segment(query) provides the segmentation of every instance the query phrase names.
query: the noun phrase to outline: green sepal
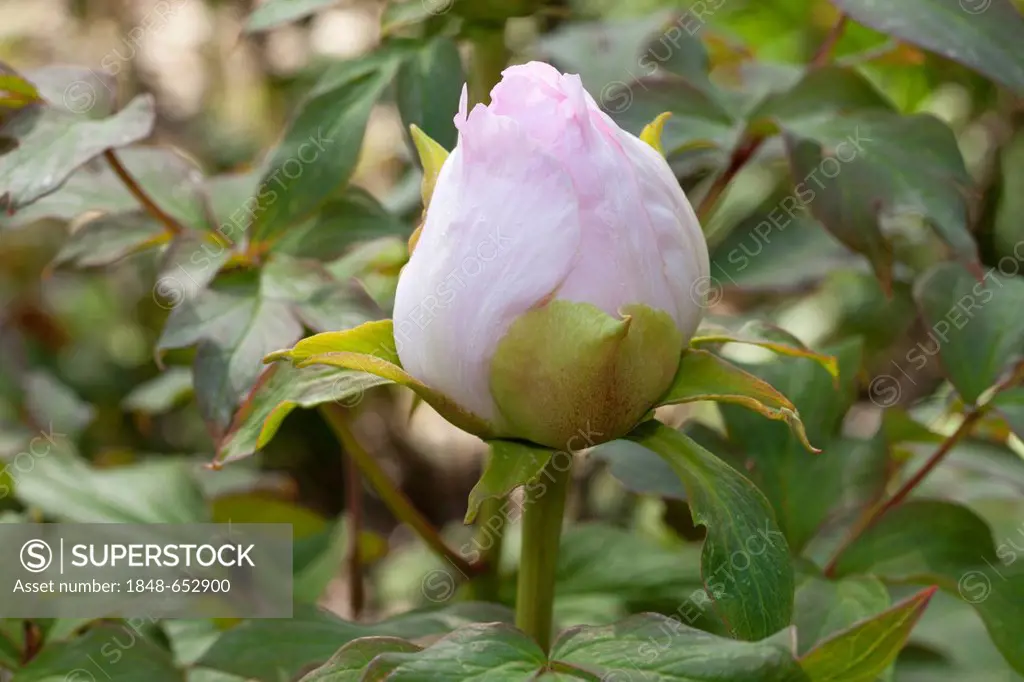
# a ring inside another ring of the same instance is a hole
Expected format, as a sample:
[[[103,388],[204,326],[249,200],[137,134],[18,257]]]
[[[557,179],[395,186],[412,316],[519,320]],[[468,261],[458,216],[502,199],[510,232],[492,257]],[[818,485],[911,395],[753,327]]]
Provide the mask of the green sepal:
[[[685,341],[669,314],[641,305],[625,306],[618,320],[590,304],[557,300],[529,311],[517,318],[499,343],[491,365],[491,393],[502,416],[506,432],[555,449],[577,450],[625,435],[643,418],[672,382]]]
[[[299,368],[315,365],[324,365],[366,372],[411,389],[450,423],[463,430],[484,439],[492,438],[498,435],[492,425],[482,418],[461,407],[447,396],[426,385],[406,372],[401,366],[395,346],[392,320],[370,321],[352,329],[315,335],[299,342],[291,349],[275,351],[264,358],[266,363],[286,359],[290,360]]]
[[[710,325],[702,325],[690,342],[690,347],[698,347],[731,343],[757,346],[781,355],[807,358],[818,362],[837,381],[839,376],[839,365],[836,357],[815,352],[784,331],[763,323],[750,323],[737,332]]]
[[[810,444],[796,407],[789,399],[768,383],[725,360],[707,351],[691,348],[684,352],[671,385],[657,402],[658,406],[677,404],[707,400],[741,405],[757,412],[772,420],[785,421],[804,446],[810,451],[816,453],[821,451]]]
[[[421,186],[421,194],[424,212],[428,207],[442,167],[450,153],[439,143],[434,140],[415,124],[410,124],[410,134],[419,157],[424,174]]]

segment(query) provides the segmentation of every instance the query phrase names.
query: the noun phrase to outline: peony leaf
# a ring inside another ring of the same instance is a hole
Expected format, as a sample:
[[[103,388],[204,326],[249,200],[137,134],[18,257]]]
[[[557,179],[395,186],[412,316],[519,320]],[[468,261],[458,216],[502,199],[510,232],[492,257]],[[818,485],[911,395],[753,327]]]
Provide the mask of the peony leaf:
[[[655,421],[649,421],[634,430],[628,438],[655,452],[670,465],[685,487],[694,523],[708,528],[702,552],[702,571],[705,589],[715,608],[735,637],[747,640],[757,640],[768,637],[789,625],[794,605],[794,573],[788,545],[775,520],[771,505],[755,485],[736,470],[683,434]]]
[[[691,349],[684,352],[672,384],[658,402],[658,406],[709,400],[740,405],[756,411],[772,420],[785,421],[808,450],[820,452],[808,442],[804,426],[793,403],[768,383],[707,351]]]
[[[866,682],[877,679],[893,663],[937,588],[929,587],[873,618],[866,619],[821,643],[801,659],[801,666],[813,682]]]

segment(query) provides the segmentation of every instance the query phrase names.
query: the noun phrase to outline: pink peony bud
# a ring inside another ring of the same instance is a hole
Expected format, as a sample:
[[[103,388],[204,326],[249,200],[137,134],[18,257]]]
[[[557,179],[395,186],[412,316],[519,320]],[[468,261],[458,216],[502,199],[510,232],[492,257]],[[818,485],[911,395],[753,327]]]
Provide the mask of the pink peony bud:
[[[603,441],[623,435],[641,419],[670,384],[682,352],[703,316],[701,294],[709,272],[707,248],[696,215],[663,157],[648,144],[619,128],[584,90],[578,75],[562,74],[547,64],[535,62],[506,69],[487,106],[478,103],[468,115],[465,89],[456,121],[459,142],[440,169],[419,240],[398,282],[393,331],[404,370],[495,426],[497,432],[555,447],[566,447],[565,439],[585,428]]]

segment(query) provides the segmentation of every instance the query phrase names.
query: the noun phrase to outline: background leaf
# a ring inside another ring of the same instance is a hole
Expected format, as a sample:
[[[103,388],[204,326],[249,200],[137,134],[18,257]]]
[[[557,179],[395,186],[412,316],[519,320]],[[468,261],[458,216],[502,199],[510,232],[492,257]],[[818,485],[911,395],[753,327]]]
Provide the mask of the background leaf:
[[[788,625],[792,612],[794,585],[793,570],[784,536],[779,532],[769,504],[755,486],[729,466],[685,436],[664,426],[649,422],[634,431],[629,438],[657,453],[670,464],[685,486],[694,522],[707,526],[708,534],[704,546],[702,562],[705,589],[731,632],[739,638],[751,640],[763,639]]]

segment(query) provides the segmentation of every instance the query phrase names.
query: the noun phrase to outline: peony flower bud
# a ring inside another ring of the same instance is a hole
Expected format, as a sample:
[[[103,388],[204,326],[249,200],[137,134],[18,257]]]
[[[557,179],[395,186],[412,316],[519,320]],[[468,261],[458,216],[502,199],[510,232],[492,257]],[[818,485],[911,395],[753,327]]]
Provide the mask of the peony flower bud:
[[[405,371],[491,424],[495,433],[558,448],[581,447],[625,435],[653,406],[672,381],[682,352],[703,316],[702,284],[709,278],[708,252],[697,218],[664,158],[649,144],[619,128],[586,93],[577,75],[562,74],[547,64],[535,62],[506,69],[487,106],[478,103],[468,115],[465,89],[455,124],[459,131],[458,144],[441,166],[418,241],[398,283],[393,327],[398,353]]]

